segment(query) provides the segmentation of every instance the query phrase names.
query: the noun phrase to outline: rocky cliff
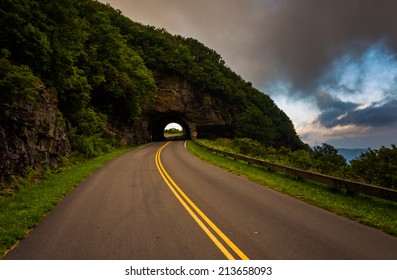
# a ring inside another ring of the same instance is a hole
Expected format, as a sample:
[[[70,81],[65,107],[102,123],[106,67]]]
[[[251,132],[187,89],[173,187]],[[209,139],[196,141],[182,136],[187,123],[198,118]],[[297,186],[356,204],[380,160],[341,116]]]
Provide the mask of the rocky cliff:
[[[231,105],[226,103],[219,98],[215,98],[208,93],[198,90],[186,80],[178,76],[173,75],[169,75],[156,80],[157,88],[153,102],[148,107],[143,114],[141,121],[137,124],[125,127],[121,131],[121,145],[142,143],[142,142],[162,140],[165,126],[171,122],[175,122],[181,125],[184,129],[187,137],[207,137],[216,136],[223,137],[232,136],[237,112]]]
[[[34,103],[23,101],[0,104],[0,181],[9,181],[14,176],[26,176],[27,168],[42,169],[47,167],[56,168],[58,164],[58,160],[60,156],[68,157],[71,151],[69,141],[66,134],[64,122],[58,110],[58,102],[56,97],[45,90],[40,93],[39,98]]]
[[[176,76],[170,76],[157,80],[158,91],[156,92],[155,99],[152,105],[148,110],[149,115],[172,113],[178,114],[184,117],[185,120],[192,124],[196,131],[203,134],[208,133],[209,128],[223,126],[227,127],[233,125],[235,117],[237,113],[235,109],[230,105],[219,99],[212,96],[208,93],[201,91],[194,87],[188,81]],[[213,132],[214,133],[218,132],[215,128]]]

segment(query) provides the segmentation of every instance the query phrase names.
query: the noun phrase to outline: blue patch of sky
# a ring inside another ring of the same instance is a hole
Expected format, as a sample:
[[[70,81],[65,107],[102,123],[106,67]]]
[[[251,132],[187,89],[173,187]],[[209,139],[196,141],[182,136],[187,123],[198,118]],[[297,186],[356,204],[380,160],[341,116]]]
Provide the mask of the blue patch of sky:
[[[331,95],[345,102],[353,102],[368,106],[376,102],[382,103],[391,97],[395,97],[395,92],[397,80],[397,65],[396,54],[390,51],[383,40],[373,45],[362,55],[358,57],[353,53],[345,54],[342,58],[335,60],[323,76],[321,89]]]

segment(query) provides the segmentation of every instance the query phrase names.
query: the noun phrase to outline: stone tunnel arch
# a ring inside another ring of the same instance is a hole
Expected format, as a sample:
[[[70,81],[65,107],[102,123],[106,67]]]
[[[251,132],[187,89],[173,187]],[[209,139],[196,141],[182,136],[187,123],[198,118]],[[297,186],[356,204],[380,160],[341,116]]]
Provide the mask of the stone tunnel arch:
[[[169,124],[172,123],[176,123],[180,125],[182,127],[184,134],[183,138],[186,139],[190,139],[191,137],[191,133],[194,128],[195,127],[191,127],[192,125],[187,122],[183,117],[177,114],[163,114],[165,115],[158,116],[155,118],[151,127],[152,141],[161,141],[165,140],[164,131],[165,127]]]

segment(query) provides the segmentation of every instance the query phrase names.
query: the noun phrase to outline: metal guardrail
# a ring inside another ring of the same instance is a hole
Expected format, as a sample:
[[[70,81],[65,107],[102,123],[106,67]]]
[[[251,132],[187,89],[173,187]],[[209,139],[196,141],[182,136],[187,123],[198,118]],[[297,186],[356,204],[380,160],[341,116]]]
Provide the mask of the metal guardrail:
[[[231,153],[208,147],[194,140],[193,141],[199,146],[209,151],[229,157],[247,162],[249,164],[254,164],[266,167],[271,170],[279,171],[299,178],[306,179],[325,184],[335,188],[344,189],[346,190],[348,194],[355,194],[360,193],[384,199],[397,202],[397,190],[377,186],[353,181],[331,176],[311,172],[295,168],[288,167],[263,160],[256,159],[241,155]]]

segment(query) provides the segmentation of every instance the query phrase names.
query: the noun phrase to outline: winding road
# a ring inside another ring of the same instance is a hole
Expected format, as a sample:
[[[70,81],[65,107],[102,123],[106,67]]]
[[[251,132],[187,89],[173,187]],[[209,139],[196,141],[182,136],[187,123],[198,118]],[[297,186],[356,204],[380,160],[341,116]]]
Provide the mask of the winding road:
[[[188,259],[330,259],[397,259],[397,239],[380,231],[336,215],[274,191],[205,163],[188,152],[182,141],[152,143],[123,155],[105,165],[68,194],[54,210],[11,251],[6,255],[4,259],[138,259],[142,260],[155,259],[165,260]]]

